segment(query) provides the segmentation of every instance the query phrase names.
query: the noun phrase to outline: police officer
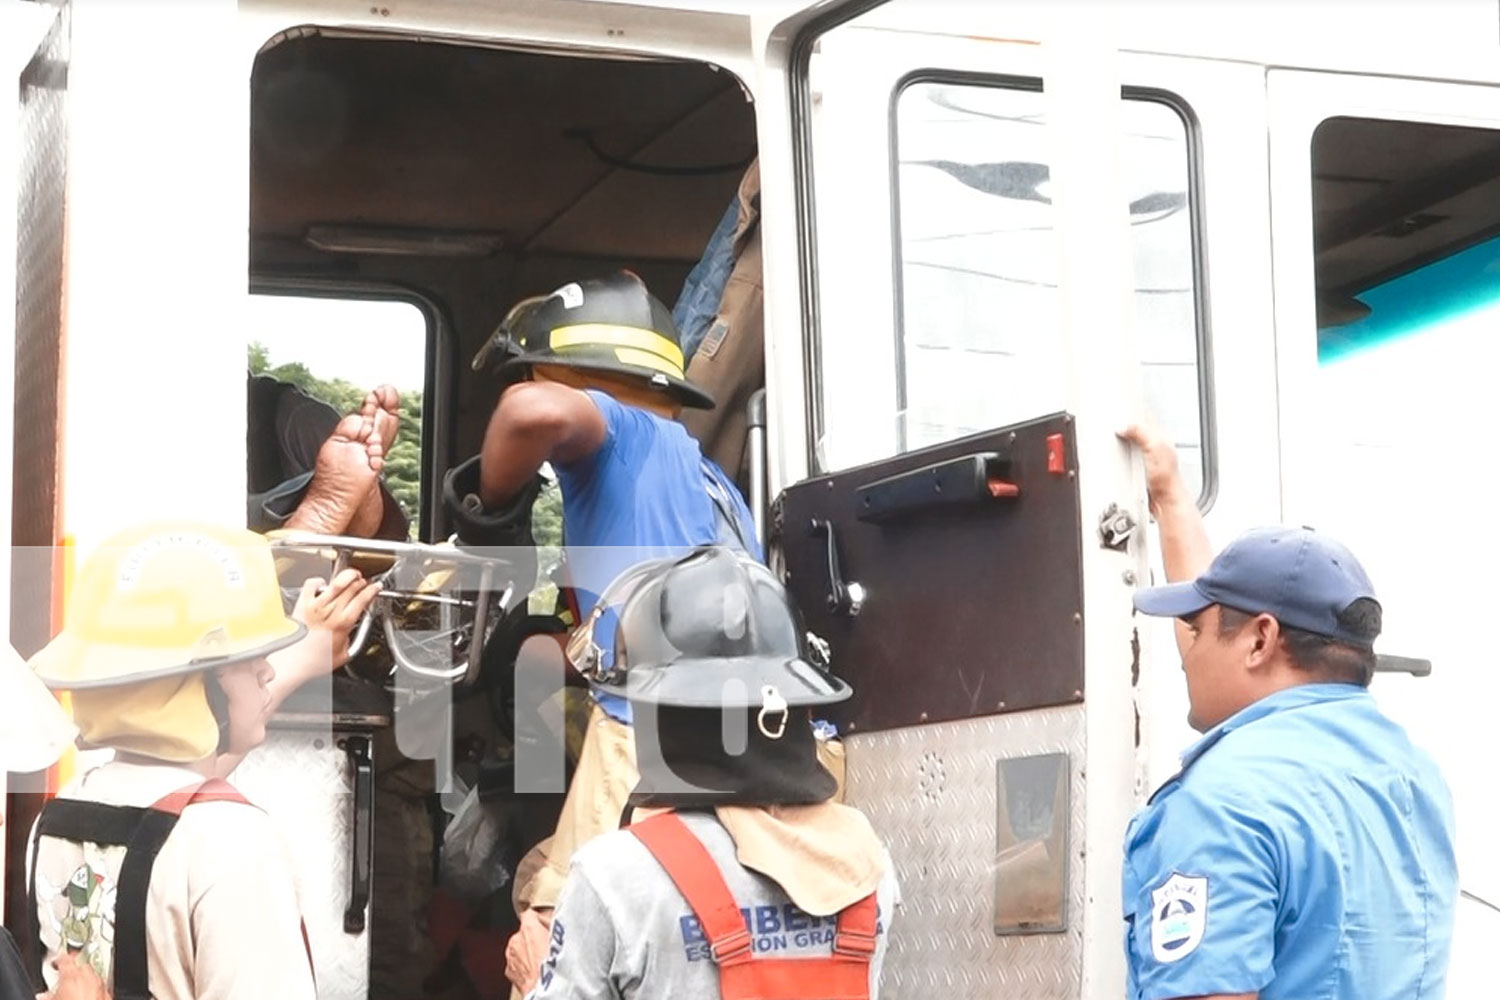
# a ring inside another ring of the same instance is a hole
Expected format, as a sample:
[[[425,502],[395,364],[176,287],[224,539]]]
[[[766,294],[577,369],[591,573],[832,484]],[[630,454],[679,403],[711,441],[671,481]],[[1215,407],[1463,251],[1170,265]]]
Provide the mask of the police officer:
[[[1152,509],[1162,529],[1169,585],[1138,590],[1134,605],[1144,614],[1177,618],[1192,724],[1203,737],[1184,754],[1181,772],[1159,789],[1128,829],[1123,879],[1130,996],[1135,1000],[1199,997],[1320,998],[1340,1000],[1410,1000],[1443,996],[1458,892],[1451,795],[1435,764],[1380,712],[1369,692],[1382,613],[1369,578],[1348,549],[1310,528],[1267,528],[1246,532],[1203,568],[1206,537],[1195,505],[1177,473],[1174,451],[1154,431],[1134,427],[1123,436],[1144,450]]]
[[[803,656],[803,635],[784,589],[768,569],[743,553],[712,546],[680,560],[662,560],[628,574],[601,602],[622,599],[611,662],[603,658],[586,623],[569,648],[587,674],[632,705],[640,779],[630,797],[632,826],[601,836],[578,850],[558,903],[534,1000],[616,997],[792,1000],[875,997],[897,888],[888,856],[863,815],[833,801],[836,780],[819,762],[808,707],[842,701],[852,690]],[[508,972],[523,985],[534,961],[517,938],[508,955]]]
[[[313,1000],[315,991],[288,848],[270,819],[215,775],[221,754],[243,755],[263,741],[272,698],[270,655],[299,641],[307,629],[285,615],[269,543],[255,532],[175,522],[134,528],[109,539],[86,561],[70,594],[69,614],[63,631],[31,661],[47,686],[70,691],[81,745],[114,750],[113,760],[86,771],[42,810],[33,837],[33,908],[48,959],[73,953],[108,981],[118,1000]]]
[[[36,773],[53,765],[74,740],[77,732],[55,698],[46,690],[8,643],[0,643],[0,767],[9,772]],[[71,955],[63,955],[56,961],[57,981],[49,1000],[108,1000],[103,983],[91,968],[76,961]],[[34,984],[9,931],[0,927],[0,1000],[35,1000]],[[0,812],[0,826],[5,818]]]

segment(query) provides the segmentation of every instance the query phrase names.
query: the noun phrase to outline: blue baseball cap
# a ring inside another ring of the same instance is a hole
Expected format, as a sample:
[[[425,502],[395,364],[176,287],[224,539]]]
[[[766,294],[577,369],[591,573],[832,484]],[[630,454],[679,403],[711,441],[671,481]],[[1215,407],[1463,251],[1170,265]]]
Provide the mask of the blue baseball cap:
[[[1365,628],[1341,621],[1343,614],[1357,599],[1375,600],[1373,585],[1363,568],[1345,546],[1308,528],[1273,527],[1252,529],[1235,540],[1219,554],[1205,572],[1195,580],[1141,589],[1134,594],[1134,607],[1146,615],[1177,618],[1191,616],[1216,603],[1252,614],[1268,613],[1284,625],[1368,648],[1375,637]]]

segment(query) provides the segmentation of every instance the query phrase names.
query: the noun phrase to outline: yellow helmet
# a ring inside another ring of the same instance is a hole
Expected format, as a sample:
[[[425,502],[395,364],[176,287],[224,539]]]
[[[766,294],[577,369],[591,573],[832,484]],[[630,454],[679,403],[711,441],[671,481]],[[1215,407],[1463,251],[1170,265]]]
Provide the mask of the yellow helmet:
[[[116,687],[204,671],[261,657],[299,641],[307,628],[285,614],[271,550],[265,538],[251,531],[204,524],[171,522],[139,526],[115,535],[89,556],[71,589],[63,630],[30,661],[37,674],[50,688],[76,690]]]

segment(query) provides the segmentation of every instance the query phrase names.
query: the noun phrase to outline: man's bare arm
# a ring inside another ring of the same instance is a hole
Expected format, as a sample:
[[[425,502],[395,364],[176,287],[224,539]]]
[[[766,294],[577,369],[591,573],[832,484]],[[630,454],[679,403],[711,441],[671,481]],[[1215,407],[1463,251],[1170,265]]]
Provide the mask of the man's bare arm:
[[[1194,579],[1206,569],[1212,560],[1213,552],[1201,513],[1181,476],[1175,448],[1158,429],[1144,425],[1133,425],[1118,435],[1139,448],[1144,462],[1150,510],[1158,525],[1166,580],[1173,582]],[[1184,653],[1191,639],[1185,625],[1179,623],[1176,630],[1179,647]]]
[[[480,491],[483,502],[492,508],[502,505],[519,493],[546,461],[568,463],[596,452],[604,443],[607,431],[602,413],[585,392],[558,383],[539,381],[518,383],[505,390],[489,422],[481,449]]]

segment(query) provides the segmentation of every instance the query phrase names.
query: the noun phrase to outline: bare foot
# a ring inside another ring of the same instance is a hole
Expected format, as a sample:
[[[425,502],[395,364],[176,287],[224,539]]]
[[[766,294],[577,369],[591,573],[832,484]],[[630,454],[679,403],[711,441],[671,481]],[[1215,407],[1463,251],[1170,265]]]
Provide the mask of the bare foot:
[[[395,444],[399,426],[399,412],[400,400],[398,391],[390,384],[383,384],[367,394],[360,412],[363,417],[373,420],[376,432],[387,451]]]
[[[373,420],[358,414],[351,414],[341,421],[319,451],[312,480],[305,497],[285,526],[290,529],[338,535],[353,533],[351,524],[372,492],[377,492],[378,471],[383,464],[384,450]]]
[[[371,446],[368,455],[371,467],[378,473],[383,467],[384,457],[394,443],[399,427],[399,395],[397,390],[389,384],[383,384],[367,394],[360,411],[360,417],[373,423],[379,447]],[[386,520],[386,500],[377,480],[372,485],[351,519],[346,534],[357,537],[374,537],[379,534]]]

